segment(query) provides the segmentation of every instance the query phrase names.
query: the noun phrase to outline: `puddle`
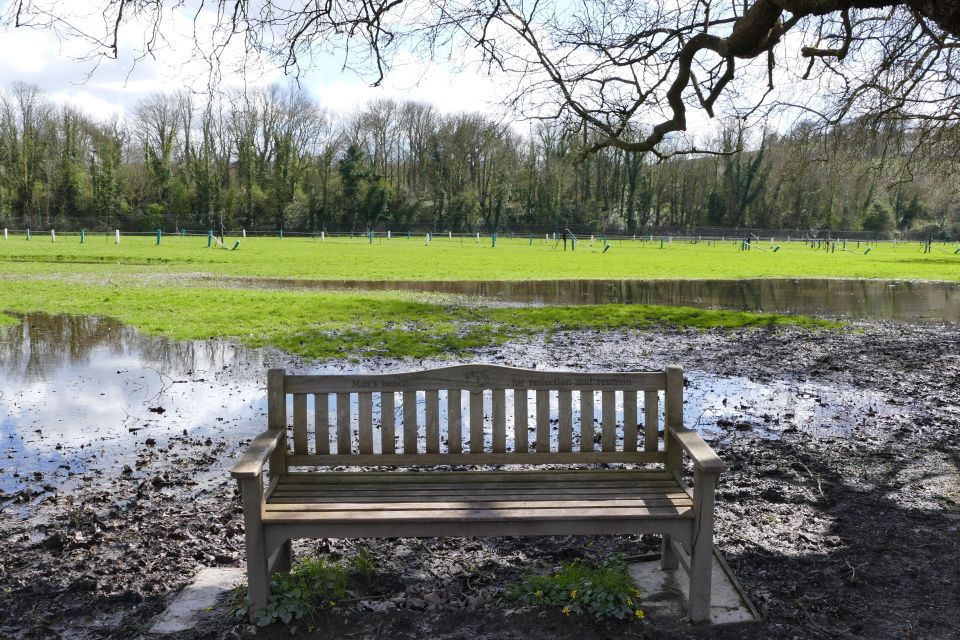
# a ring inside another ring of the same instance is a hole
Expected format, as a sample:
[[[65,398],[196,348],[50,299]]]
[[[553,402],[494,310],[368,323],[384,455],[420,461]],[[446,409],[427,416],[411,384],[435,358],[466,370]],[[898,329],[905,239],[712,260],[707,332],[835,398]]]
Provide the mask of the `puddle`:
[[[178,455],[210,455],[212,473],[224,473],[234,451],[206,451],[214,440],[238,443],[261,432],[266,422],[265,369],[272,365],[262,353],[220,341],[176,341],[145,336],[109,318],[32,315],[25,316],[19,325],[0,331],[0,490],[9,494],[28,486],[49,485],[67,491],[76,482],[118,478],[126,465],[137,470],[139,463],[161,448]],[[696,425],[706,438],[775,438],[794,429],[820,436],[849,436],[895,410],[878,394],[783,380],[760,384],[741,377],[710,376],[689,370],[684,412],[687,425]],[[335,373],[341,364],[320,363],[297,370],[306,373]],[[512,392],[508,392],[507,425],[511,448],[513,443]],[[378,364],[379,372],[410,370],[410,363]],[[622,441],[623,399],[617,394],[618,441]],[[489,394],[484,403],[488,446],[491,410]],[[557,426],[557,395],[551,397],[553,428]],[[574,422],[579,423],[579,394],[574,394]],[[419,424],[424,424],[423,394],[418,399]],[[464,435],[468,421],[467,399],[463,397]],[[600,395],[596,395],[595,416],[600,417]],[[440,406],[445,424],[446,399],[442,396]],[[335,405],[331,402],[330,423],[335,424]],[[451,364],[426,362],[417,367]],[[396,397],[399,426],[401,398]],[[641,395],[638,419],[644,415]],[[355,372],[374,372],[361,366]]]
[[[292,288],[424,291],[484,297],[504,301],[550,304],[603,304],[612,303],[670,305],[826,316],[830,317],[908,322],[960,322],[960,283],[946,282],[817,279],[678,280],[535,280],[513,281],[389,281],[238,278],[234,280],[247,285]]]
[[[133,462],[144,446],[160,448],[230,430],[238,439],[255,434],[263,427],[265,406],[260,382],[264,368],[261,354],[218,341],[179,341],[148,337],[109,318],[32,315],[25,316],[21,323],[0,333],[0,489],[11,493],[23,481],[69,486],[73,479],[110,470],[115,474]]]

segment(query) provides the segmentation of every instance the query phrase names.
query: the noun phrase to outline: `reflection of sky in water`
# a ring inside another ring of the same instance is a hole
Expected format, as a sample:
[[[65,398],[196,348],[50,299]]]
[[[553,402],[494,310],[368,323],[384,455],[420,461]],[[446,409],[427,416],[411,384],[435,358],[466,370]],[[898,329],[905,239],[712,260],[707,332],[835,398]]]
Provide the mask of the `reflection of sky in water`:
[[[208,435],[225,434],[235,443],[259,433],[266,425],[264,380],[266,366],[261,353],[217,341],[176,341],[146,337],[114,321],[98,318],[30,315],[19,325],[0,334],[0,489],[10,493],[26,482],[61,485],[73,474],[117,476],[125,464],[132,465],[149,437],[161,448],[175,438],[204,440]],[[778,437],[783,431],[796,429],[824,436],[846,435],[892,410],[881,398],[857,390],[780,380],[762,384],[739,377],[716,377],[688,371],[684,410],[686,425],[695,426],[709,439],[721,437]],[[452,363],[389,363],[371,371],[369,362],[354,372],[383,373]],[[514,449],[513,391],[506,391],[507,448]],[[439,401],[442,450],[447,449],[447,392],[441,392]],[[491,447],[492,397],[488,391],[484,398],[485,448]],[[580,396],[573,392],[573,449],[579,449]],[[420,450],[424,450],[425,399],[422,391],[417,398]],[[552,449],[556,450],[558,395],[551,391]],[[617,446],[622,446],[623,395],[616,393]],[[469,443],[468,394],[463,394],[461,405],[463,439]],[[302,373],[337,373],[340,364],[320,364],[298,369]],[[379,394],[374,394],[375,447],[381,450]],[[402,395],[396,394],[396,430],[398,443],[402,443]],[[599,392],[594,397],[597,440],[600,432],[601,401]],[[314,399],[308,395],[308,426],[313,443]],[[528,402],[530,428],[536,423],[533,392]],[[353,440],[356,449],[356,394],[352,394]],[[644,422],[644,393],[638,394],[638,422]],[[329,423],[335,433],[336,405],[331,397]],[[662,425],[663,399],[660,395],[659,412]],[[149,411],[163,406],[162,414]],[[531,430],[527,441],[536,440]]]
[[[113,321],[104,319],[33,315],[25,318],[22,324],[0,334],[0,453],[0,489],[10,491],[17,483],[14,474],[25,476],[41,470],[47,483],[58,484],[50,477],[116,467],[120,470],[149,437],[162,447],[171,435],[196,437],[229,429],[238,439],[255,434],[264,424],[263,365],[259,355],[221,342],[182,342],[146,337]],[[165,413],[150,412],[150,408],[163,407]]]

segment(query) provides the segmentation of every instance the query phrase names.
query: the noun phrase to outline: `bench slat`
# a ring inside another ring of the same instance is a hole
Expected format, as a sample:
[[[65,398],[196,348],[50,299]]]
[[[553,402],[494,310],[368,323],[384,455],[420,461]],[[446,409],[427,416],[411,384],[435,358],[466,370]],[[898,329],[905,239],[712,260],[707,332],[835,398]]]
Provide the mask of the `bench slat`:
[[[337,409],[337,454],[341,455],[352,453],[350,407],[350,393],[337,393],[336,397]]]
[[[597,485],[592,482],[585,488],[582,483],[551,484],[547,487],[532,486],[528,483],[505,482],[464,486],[444,484],[405,485],[401,487],[391,487],[380,485],[357,485],[303,484],[279,485],[270,495],[270,500],[302,496],[343,500],[347,497],[366,500],[373,499],[388,501],[411,497],[452,496],[457,500],[487,495],[502,498],[505,492],[516,492],[526,499],[539,499],[542,495],[549,498],[565,496],[594,496],[617,495],[632,497],[673,492],[689,497],[685,491],[679,491],[676,481],[660,481],[637,486],[622,483]]]
[[[529,439],[528,426],[529,413],[528,400],[528,391],[525,389],[513,389],[514,416],[514,451],[524,453],[528,451],[528,443]]]
[[[381,407],[381,451],[385,454],[394,454],[396,450],[395,411],[395,397],[394,392],[393,391],[380,393]]]
[[[590,389],[582,389],[580,392],[580,452],[592,452],[594,449],[594,440],[595,436],[594,427],[594,408],[595,404],[594,391]]]
[[[506,398],[504,389],[494,389],[492,392],[492,451],[495,453],[506,453]]]
[[[659,420],[659,394],[655,391],[646,391],[644,395],[644,423],[645,427],[644,438],[644,451],[649,452],[656,452],[659,448],[658,444]]]
[[[502,453],[431,454],[355,455],[345,458],[334,455],[288,455],[288,465],[309,466],[367,465],[372,466],[438,465],[515,464],[590,464],[613,463],[664,463],[666,458],[664,452],[625,452],[614,451],[608,452],[530,453]]]
[[[542,371],[485,364],[461,365],[424,371],[396,374],[332,375],[290,375],[285,378],[285,393],[345,392],[372,391],[444,390],[453,386],[472,391],[480,391],[497,388],[572,390],[583,388],[604,389],[661,390],[665,388],[666,380],[664,372],[598,372]]]
[[[636,391],[623,391],[624,435],[623,451],[628,452],[632,452],[637,450],[637,435],[638,419],[637,421],[638,397]]]
[[[264,511],[263,523],[290,523],[345,522],[357,523],[406,522],[438,522],[487,521],[503,522],[514,521],[599,520],[648,520],[658,518],[693,518],[693,507],[658,506],[650,507],[595,507],[578,505],[574,508],[473,508],[451,509],[409,510],[365,509],[358,511]]]
[[[381,499],[373,502],[357,502],[341,498],[331,499],[315,499],[304,497],[281,501],[271,498],[266,505],[266,511],[305,511],[310,512],[333,511],[364,511],[370,509],[379,509],[387,511],[452,509],[524,509],[549,509],[587,507],[622,508],[667,507],[688,508],[692,506],[693,500],[682,493],[673,498],[666,494],[633,498],[600,496],[596,497],[573,496],[566,499],[543,499],[539,500],[517,499],[507,499],[503,496],[488,496],[478,499],[471,497],[442,497],[438,500],[424,500],[396,502],[386,502]]]
[[[492,502],[511,499],[532,502],[580,501],[605,504],[610,500],[645,501],[668,501],[679,504],[692,504],[693,499],[683,491],[669,491],[665,488],[647,490],[639,494],[623,488],[592,491],[574,489],[553,493],[547,492],[527,494],[523,489],[515,490],[516,496],[504,495],[511,493],[502,487],[497,490],[464,492],[451,487],[443,493],[426,490],[411,490],[404,492],[350,492],[346,491],[313,493],[305,491],[275,492],[271,494],[267,504],[330,504],[357,503],[372,504],[376,503],[395,504],[406,502]]]
[[[324,455],[330,453],[329,412],[329,394],[325,393],[318,393],[314,395],[315,419],[315,453]]]
[[[601,421],[602,434],[601,438],[602,451],[607,452],[611,452],[616,451],[616,415],[615,392],[611,390],[603,390],[601,396],[601,404],[602,414]]]
[[[403,411],[403,452],[405,455],[410,454],[416,454],[418,450],[417,399],[417,394],[416,390],[407,390],[402,393]]]
[[[427,390],[425,393],[425,427],[426,453],[440,453],[440,428],[439,405],[439,392],[436,390]]]
[[[470,391],[469,396],[470,444],[470,454],[480,454],[484,452],[484,447],[483,436],[484,432],[483,419],[483,395],[482,391]]]
[[[294,437],[294,452],[298,454],[308,454],[307,425],[307,398],[305,394],[295,394],[293,397],[293,415]]]
[[[629,469],[565,469],[560,470],[540,469],[516,471],[456,471],[428,472],[414,471],[408,472],[386,471],[331,471],[289,472],[281,476],[285,485],[297,483],[346,484],[350,485],[382,483],[391,487],[412,484],[458,483],[471,486],[475,483],[524,482],[536,486],[546,486],[554,483],[573,482],[626,482],[640,485],[648,482],[667,481],[677,484],[676,477],[663,470]],[[631,455],[641,457],[650,455],[641,453]],[[532,459],[543,460],[542,456],[537,456]],[[592,457],[607,455],[598,453]],[[665,457],[660,453],[661,460]]]
[[[570,452],[572,449],[572,392],[568,390],[562,390],[558,392],[558,445],[557,450],[560,452]]]
[[[549,390],[541,389],[536,390],[536,453],[539,455],[550,453],[550,403]]]
[[[463,444],[462,423],[462,389],[450,389],[447,391],[448,417],[447,429],[448,433],[448,449],[449,453],[458,454],[462,453]]]
[[[359,454],[373,454],[373,410],[372,393],[368,392],[360,392],[358,395],[358,430]]]

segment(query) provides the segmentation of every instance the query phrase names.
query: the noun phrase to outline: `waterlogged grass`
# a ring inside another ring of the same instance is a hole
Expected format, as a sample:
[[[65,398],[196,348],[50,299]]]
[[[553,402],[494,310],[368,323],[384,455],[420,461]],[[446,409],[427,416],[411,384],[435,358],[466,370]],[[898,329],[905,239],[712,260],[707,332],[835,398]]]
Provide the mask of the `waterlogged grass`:
[[[146,333],[180,339],[228,338],[255,347],[269,346],[309,358],[363,357],[376,355],[419,358],[461,354],[470,349],[500,344],[505,340],[566,329],[603,328],[644,328],[658,326],[713,328],[800,326],[830,328],[837,324],[807,317],[637,305],[612,305],[553,307],[482,307],[447,301],[426,302],[414,300],[411,294],[278,291],[203,287],[83,286],[52,280],[22,280],[7,278],[0,288],[0,310],[23,313],[32,311],[113,317]]]
[[[556,279],[663,279],[807,277],[960,280],[960,255],[955,244],[936,244],[930,253],[921,252],[920,243],[875,243],[865,256],[866,243],[847,242],[847,250],[817,251],[802,242],[775,241],[782,248],[773,253],[768,239],[755,243],[752,251],[739,251],[739,241],[709,243],[667,242],[661,249],[659,241],[614,240],[606,253],[598,239],[591,248],[589,241],[578,242],[576,251],[565,251],[554,241],[500,238],[494,249],[488,237],[481,240],[437,237],[427,246],[423,237],[377,238],[372,244],[366,239],[256,238],[241,239],[238,251],[206,248],[206,237],[164,237],[158,247],[153,237],[124,236],[118,246],[111,235],[89,235],[81,245],[77,235],[59,235],[56,244],[47,236],[35,235],[30,242],[17,235],[0,242],[0,270],[10,274],[103,273],[184,273],[317,279],[401,280]]]

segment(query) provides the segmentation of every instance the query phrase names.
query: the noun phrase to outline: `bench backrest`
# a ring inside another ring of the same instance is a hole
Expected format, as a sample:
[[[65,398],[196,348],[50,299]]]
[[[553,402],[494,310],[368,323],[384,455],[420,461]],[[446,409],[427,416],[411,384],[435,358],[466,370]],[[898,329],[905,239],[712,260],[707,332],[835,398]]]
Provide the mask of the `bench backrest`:
[[[283,368],[268,371],[268,417],[270,429],[287,429],[288,396],[292,396],[293,439],[281,453],[284,466],[385,465],[414,465],[658,463],[666,462],[665,445],[661,446],[660,396],[663,392],[666,426],[682,426],[683,370],[675,365],[655,372],[595,372],[542,371],[481,364],[448,367],[407,373],[376,375],[287,375]],[[622,405],[622,427],[617,420],[617,405]],[[485,403],[491,408],[485,417]]]

